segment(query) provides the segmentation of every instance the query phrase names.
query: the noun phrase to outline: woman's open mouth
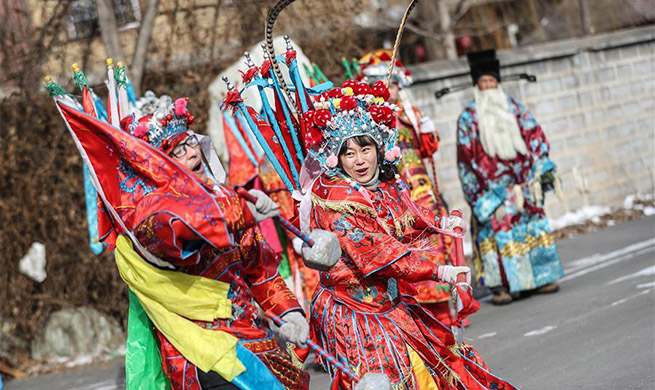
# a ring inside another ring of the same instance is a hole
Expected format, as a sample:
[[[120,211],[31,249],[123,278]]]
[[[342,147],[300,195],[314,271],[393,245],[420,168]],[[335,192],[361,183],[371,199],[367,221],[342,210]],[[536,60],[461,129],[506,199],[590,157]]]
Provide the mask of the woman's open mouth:
[[[365,176],[367,173],[369,169],[368,166],[367,168],[355,169],[355,172],[360,176]]]

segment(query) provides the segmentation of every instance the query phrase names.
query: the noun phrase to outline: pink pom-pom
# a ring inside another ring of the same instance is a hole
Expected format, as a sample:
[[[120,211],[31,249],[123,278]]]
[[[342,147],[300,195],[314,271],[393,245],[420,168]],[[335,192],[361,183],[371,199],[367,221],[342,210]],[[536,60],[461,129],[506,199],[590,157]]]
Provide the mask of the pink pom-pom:
[[[184,116],[187,112],[187,100],[183,98],[180,98],[176,100],[174,105],[175,109],[175,114],[178,116]]]
[[[326,165],[330,168],[332,168],[336,167],[338,163],[338,159],[336,155],[333,154],[329,156],[326,161]]]
[[[133,135],[136,137],[141,138],[147,133],[148,129],[146,124],[144,123],[140,123],[136,128]]]
[[[400,148],[396,146],[396,147],[386,151],[385,154],[385,160],[389,162],[393,162],[394,161],[399,157],[400,157]]]

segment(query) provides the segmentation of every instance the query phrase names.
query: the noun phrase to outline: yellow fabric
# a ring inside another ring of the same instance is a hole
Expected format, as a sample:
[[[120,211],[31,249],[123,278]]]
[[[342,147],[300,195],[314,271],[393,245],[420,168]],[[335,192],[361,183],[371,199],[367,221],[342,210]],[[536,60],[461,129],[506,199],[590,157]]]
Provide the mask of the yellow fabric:
[[[205,372],[214,371],[229,381],[246,370],[243,364],[237,359],[236,346],[238,339],[227,332],[204,329],[188,319],[210,322],[217,318],[231,318],[231,302],[227,297],[229,285],[215,280],[171,271],[161,270],[147,263],[134,251],[132,243],[126,236],[120,236],[116,243],[115,258],[121,277],[135,293],[151,321],[184,357]]]
[[[417,388],[421,390],[439,390],[439,389],[431,374],[428,371],[422,359],[415,350],[408,345],[406,345],[408,351],[413,372],[416,378],[418,384]]]

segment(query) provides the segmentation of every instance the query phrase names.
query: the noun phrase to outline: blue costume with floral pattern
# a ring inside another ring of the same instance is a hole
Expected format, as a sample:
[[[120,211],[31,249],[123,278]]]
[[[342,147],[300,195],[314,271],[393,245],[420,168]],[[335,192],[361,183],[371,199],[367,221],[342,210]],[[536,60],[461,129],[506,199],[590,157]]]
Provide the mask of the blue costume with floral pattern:
[[[543,207],[543,197],[537,197],[530,191],[531,185],[539,181],[543,174],[555,170],[555,164],[548,158],[549,146],[543,131],[531,113],[515,99],[508,97],[509,106],[516,117],[522,137],[529,152],[525,155],[519,154],[512,160],[508,161],[487,155],[480,141],[475,101],[470,102],[458,120],[457,143],[458,172],[465,197],[472,210],[471,232],[474,239],[474,248],[476,260],[476,273],[479,282],[491,288],[505,286],[512,292],[532,290],[556,281],[564,275],[559,257]],[[498,219],[494,213],[500,206],[504,206],[505,214]],[[522,197],[525,201],[522,211],[518,200]]]

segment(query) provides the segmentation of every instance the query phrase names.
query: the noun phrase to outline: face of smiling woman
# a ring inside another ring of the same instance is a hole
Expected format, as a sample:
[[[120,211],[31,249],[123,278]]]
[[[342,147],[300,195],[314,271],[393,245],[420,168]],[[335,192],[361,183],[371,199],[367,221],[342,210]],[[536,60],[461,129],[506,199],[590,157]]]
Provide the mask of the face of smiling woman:
[[[359,183],[362,184],[368,183],[374,176],[378,168],[378,155],[376,146],[373,142],[362,145],[351,138],[347,140],[346,144],[339,155],[339,161],[341,167],[347,175]]]

